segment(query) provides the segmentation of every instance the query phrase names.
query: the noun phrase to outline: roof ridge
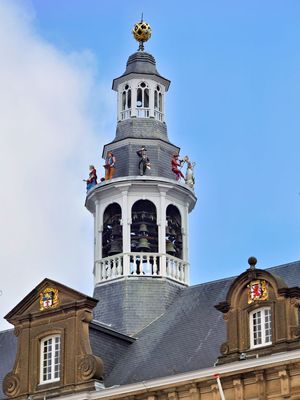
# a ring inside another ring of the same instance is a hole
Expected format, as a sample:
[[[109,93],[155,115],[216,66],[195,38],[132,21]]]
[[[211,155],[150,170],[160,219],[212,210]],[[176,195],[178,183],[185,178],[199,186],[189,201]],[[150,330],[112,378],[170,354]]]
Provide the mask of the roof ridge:
[[[189,288],[193,288],[206,285],[209,284],[216,283],[218,282],[231,280],[239,276],[239,274],[233,276],[221,278],[214,280],[200,283],[190,286],[189,287]],[[271,270],[282,267],[286,267],[290,266],[294,264],[300,264],[300,260],[296,260],[298,261],[287,262],[289,263],[280,264],[272,267],[261,268],[257,268],[260,269]]]

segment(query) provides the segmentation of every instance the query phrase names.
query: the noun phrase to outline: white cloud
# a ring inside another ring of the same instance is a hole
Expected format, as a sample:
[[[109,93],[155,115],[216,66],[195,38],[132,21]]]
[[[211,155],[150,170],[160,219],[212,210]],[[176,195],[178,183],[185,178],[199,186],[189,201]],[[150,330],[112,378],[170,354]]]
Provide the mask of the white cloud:
[[[90,162],[101,164],[101,122],[97,121],[90,110],[95,108],[93,102],[103,106],[111,100],[97,97],[101,90],[95,74],[96,69],[94,57],[90,52],[67,54],[57,49],[37,34],[34,28],[34,17],[32,12],[12,0],[0,2],[0,55],[0,177],[1,191],[0,224],[0,253],[1,281],[0,312],[2,316],[6,313],[46,276],[91,294],[92,290],[92,219],[84,208],[84,179]],[[1,320],[0,328],[10,327]],[[99,115],[104,114],[99,108]]]

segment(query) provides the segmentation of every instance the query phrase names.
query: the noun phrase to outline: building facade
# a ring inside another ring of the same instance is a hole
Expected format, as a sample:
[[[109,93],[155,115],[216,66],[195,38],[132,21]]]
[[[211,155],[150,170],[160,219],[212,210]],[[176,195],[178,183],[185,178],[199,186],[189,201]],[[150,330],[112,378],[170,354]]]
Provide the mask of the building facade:
[[[145,21],[135,24],[133,32],[140,49],[128,58],[125,72],[113,81],[113,88],[117,93],[117,127],[114,139],[103,147],[103,157],[105,161],[105,180],[97,182],[92,167],[87,187],[86,208],[94,218],[94,295],[90,297],[47,278],[29,293],[5,318],[13,325],[14,329],[0,333],[0,377],[3,387],[2,398],[38,400],[48,398],[85,399],[156,399],[229,400],[300,399],[300,335],[299,316],[300,294],[300,261],[264,270],[256,268],[256,258],[249,257],[247,270],[238,276],[189,287],[188,228],[189,215],[196,203],[194,188],[193,164],[187,156],[181,158],[179,147],[169,140],[166,122],[165,103],[170,81],[159,74],[154,57],[144,50],[144,43],[151,37],[151,29]]]

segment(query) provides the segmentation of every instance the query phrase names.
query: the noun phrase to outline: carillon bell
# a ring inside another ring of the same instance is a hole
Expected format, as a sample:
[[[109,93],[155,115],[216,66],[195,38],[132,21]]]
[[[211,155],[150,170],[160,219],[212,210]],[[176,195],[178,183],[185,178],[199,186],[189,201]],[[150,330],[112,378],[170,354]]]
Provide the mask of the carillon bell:
[[[169,225],[167,225],[166,228],[166,235],[170,235],[171,233],[171,229]]]
[[[166,244],[166,251],[169,255],[170,254],[174,255],[176,252],[176,250],[173,243],[169,241],[167,241]]]
[[[147,234],[148,232],[148,228],[146,224],[144,223],[142,223],[139,228],[139,233]]]
[[[117,236],[115,235],[120,235],[121,233],[121,226],[119,224],[115,224],[114,226],[113,224],[112,231],[112,235]]]
[[[111,255],[122,253],[122,245],[120,241],[113,241],[112,243],[109,251],[108,254]]]
[[[139,239],[139,243],[137,247],[138,250],[141,251],[149,251],[151,248],[147,238],[145,237],[143,237]]]

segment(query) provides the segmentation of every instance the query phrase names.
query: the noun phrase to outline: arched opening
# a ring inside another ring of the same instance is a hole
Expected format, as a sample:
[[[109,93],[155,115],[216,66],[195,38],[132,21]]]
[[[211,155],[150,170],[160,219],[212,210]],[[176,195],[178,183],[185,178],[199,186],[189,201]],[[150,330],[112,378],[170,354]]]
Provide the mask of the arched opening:
[[[122,92],[121,107],[121,119],[123,120],[129,118],[131,115],[131,89],[129,85],[127,84],[125,84],[125,85]]]
[[[157,218],[156,207],[151,201],[147,200],[140,200],[133,204],[132,211],[131,238],[131,252],[149,252],[156,253],[158,250],[158,237]]]
[[[103,216],[103,222],[102,245],[102,257],[104,258],[116,254],[123,252],[122,229],[120,222],[121,221],[122,213],[120,205],[116,203],[111,203],[105,210]]]
[[[173,205],[169,205],[167,208],[166,213],[167,226],[166,227],[166,253],[170,255],[174,256],[178,258],[182,258],[182,227],[181,216],[179,211],[177,207]]]
[[[161,89],[162,88],[158,85],[157,85],[154,91],[154,115],[155,119],[160,120],[158,121],[163,121],[163,115],[162,111],[163,107],[162,103],[163,99]]]
[[[137,99],[136,103],[137,117],[148,117],[150,116],[149,103],[149,90],[148,86],[145,82],[141,82],[138,86],[137,91]]]

